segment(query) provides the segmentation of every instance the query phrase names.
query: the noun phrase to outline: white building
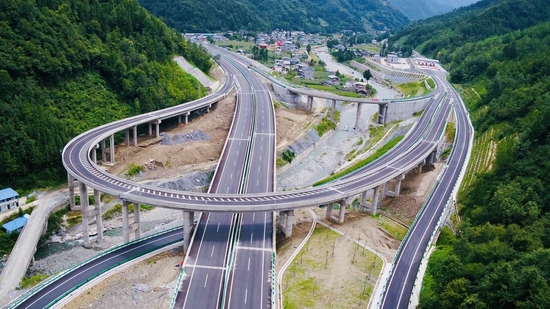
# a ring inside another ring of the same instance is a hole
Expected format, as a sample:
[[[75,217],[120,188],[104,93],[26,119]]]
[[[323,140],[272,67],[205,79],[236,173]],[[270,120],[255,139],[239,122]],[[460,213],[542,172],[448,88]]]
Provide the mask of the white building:
[[[392,63],[398,63],[399,61],[397,54],[393,53],[389,53],[387,56],[387,57],[386,61]]]
[[[19,207],[19,194],[11,188],[7,188],[5,189],[0,190],[0,212],[2,212]]]

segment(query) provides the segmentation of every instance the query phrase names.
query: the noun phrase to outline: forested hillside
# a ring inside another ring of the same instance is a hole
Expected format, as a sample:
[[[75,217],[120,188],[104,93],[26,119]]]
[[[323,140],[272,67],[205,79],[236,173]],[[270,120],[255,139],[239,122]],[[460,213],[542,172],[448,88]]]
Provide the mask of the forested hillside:
[[[547,0],[483,0],[466,7],[460,8],[450,13],[411,23],[401,32],[391,39],[401,46],[411,46],[426,56],[442,58],[444,62],[446,54],[465,44],[482,40],[491,36],[505,34],[511,31],[524,29],[535,25],[550,18],[550,7]]]
[[[409,19],[414,20],[429,18],[429,17],[442,14],[450,11],[458,7],[462,6],[466,6],[473,3],[479,0],[455,0],[451,1],[441,0],[389,0],[389,2],[409,18]]]
[[[545,1],[501,1],[484,2],[484,8],[453,13],[407,30],[407,40],[414,42],[429,56],[438,57],[450,71],[452,82],[460,83],[476,130],[476,139],[485,141],[476,143],[473,158],[477,156],[477,152],[486,151],[486,156],[469,164],[471,171],[458,199],[461,218],[456,237],[444,232],[438,242],[438,248],[430,259],[421,297],[421,308],[550,308],[550,190],[550,159],[550,60],[550,16]],[[428,37],[430,30],[435,35],[423,41],[414,34]]]
[[[140,0],[141,4],[156,16],[162,17],[167,24],[182,32],[202,32],[246,30],[253,31],[270,31],[276,28],[288,30],[301,30],[312,33],[336,33],[346,29],[364,32],[368,30],[399,30],[409,23],[408,18],[394,8],[379,0],[302,0],[217,0],[205,1],[183,0]]]
[[[60,161],[60,151],[71,138],[88,129],[110,121],[192,100],[198,97],[199,86],[195,79],[178,68],[171,59],[176,54],[183,55],[207,73],[211,65],[209,56],[196,45],[185,42],[180,34],[170,29],[160,21],[152,16],[135,1],[109,0],[1,0],[0,8],[0,187],[11,186],[18,189],[33,188],[44,186],[66,177]]]

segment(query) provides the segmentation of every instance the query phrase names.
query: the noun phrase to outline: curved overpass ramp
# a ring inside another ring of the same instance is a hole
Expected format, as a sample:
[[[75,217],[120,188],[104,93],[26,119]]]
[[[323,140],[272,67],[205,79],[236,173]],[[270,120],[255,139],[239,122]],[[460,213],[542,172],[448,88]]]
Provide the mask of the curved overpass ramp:
[[[329,203],[362,193],[408,171],[424,161],[434,151],[443,132],[451,109],[449,98],[440,90],[430,104],[411,134],[383,158],[366,167],[339,180],[324,186],[288,192],[243,194],[203,194],[161,189],[137,184],[106,173],[96,165],[90,157],[91,152],[99,141],[123,129],[151,121],[173,117],[199,106],[206,106],[226,95],[232,85],[233,77],[229,75],[222,91],[216,95],[193,102],[193,107],[177,107],[129,118],[102,126],[81,134],[70,142],[63,151],[63,162],[69,173],[82,182],[100,191],[114,195],[131,202],[145,203],[168,208],[192,211],[242,212],[286,210]]]

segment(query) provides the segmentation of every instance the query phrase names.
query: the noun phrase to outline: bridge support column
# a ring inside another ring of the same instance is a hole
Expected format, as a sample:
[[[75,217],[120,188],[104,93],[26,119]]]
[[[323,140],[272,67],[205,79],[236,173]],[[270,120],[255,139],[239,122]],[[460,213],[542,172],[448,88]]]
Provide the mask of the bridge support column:
[[[424,163],[420,163],[416,168],[417,173],[420,174],[422,173],[422,169],[424,165]]]
[[[210,110],[212,106],[212,104],[209,104],[207,108],[207,113],[210,113]]]
[[[83,242],[85,246],[90,244],[90,240],[89,242],[88,220],[88,197],[87,188],[85,184],[81,182],[79,187],[80,191],[80,196],[81,214],[82,218],[83,236]]]
[[[346,206],[346,202],[347,201],[343,200],[341,201],[340,202],[340,208],[339,212],[338,223],[342,224],[344,223],[345,213]]]
[[[134,235],[135,239],[140,238],[141,236],[141,232],[140,213],[140,204],[136,203],[134,203],[134,221],[131,225],[132,230],[134,230]]]
[[[400,195],[401,186],[402,182],[405,178],[405,174],[401,174],[401,175],[397,177],[395,186],[394,190],[394,194],[397,196]]]
[[[386,195],[392,197],[399,196],[400,194],[402,180],[406,179],[405,178],[405,174],[401,174],[394,179],[395,183],[394,191],[389,190],[388,185],[388,184],[385,185],[386,189]]]
[[[148,136],[152,136],[152,123],[148,123]]]
[[[326,219],[329,220],[332,218],[332,212],[334,203],[332,202],[327,204],[326,215]]]
[[[137,129],[137,125],[135,125],[133,129],[133,146],[136,147],[137,147],[137,138],[138,134]]]
[[[385,103],[387,104],[379,105],[378,119],[378,123],[381,124],[385,124],[387,116],[388,104],[389,103]]]
[[[312,111],[313,107],[313,98],[312,96],[308,96],[307,99],[307,109],[310,111]]]
[[[70,209],[73,211],[76,209],[75,200],[75,190],[74,190],[76,183],[75,185],[74,177],[69,173],[67,173],[68,180],[69,198]]]
[[[101,156],[102,162],[102,163],[106,163],[107,161],[107,150],[105,140],[102,140],[101,143],[101,152],[102,158]]]
[[[334,98],[332,101],[331,117],[331,121],[334,122],[334,116],[336,108],[336,101]]]
[[[194,212],[190,211],[183,211],[183,223],[184,227],[183,234],[184,252],[187,254],[188,250],[190,246],[191,236],[193,228]]]
[[[129,223],[128,208],[129,202],[127,201],[123,201],[122,207],[121,212],[122,210],[122,216],[123,242],[125,243],[129,242]]]
[[[361,118],[361,114],[362,104],[358,102],[357,105],[356,118],[355,125],[354,129],[359,129]]]
[[[360,207],[361,205],[361,210],[366,211],[370,211],[373,215],[377,215],[379,195],[380,189],[384,190],[382,186],[384,185],[379,185],[373,189],[373,192],[372,203],[367,202],[366,198],[367,194],[367,191],[363,192],[361,198],[361,202]]]
[[[101,202],[100,191],[94,189],[94,206],[96,214],[95,213],[96,218],[96,222],[97,236],[98,241],[102,241],[103,239],[103,226],[102,219],[101,206]]]
[[[156,138],[159,138],[160,134],[160,122],[159,120],[156,124],[155,134]]]
[[[367,195],[367,191],[363,191],[365,192],[362,192],[360,200],[360,210],[362,211],[366,211],[368,208]]]
[[[292,233],[293,215],[293,210],[288,210],[286,211],[279,211],[279,230],[285,234],[285,237],[291,237]]]
[[[430,154],[427,159],[427,164],[432,164],[436,162],[437,162],[437,149],[430,153]]]
[[[293,218],[293,210],[288,210],[285,212],[286,216],[286,224],[285,235],[288,239],[289,236],[290,238],[292,234]]]
[[[183,123],[188,124],[190,112],[187,112],[185,115],[185,122]]]
[[[115,163],[115,151],[114,138],[114,134],[110,136],[110,163],[113,164]]]
[[[179,115],[178,118],[178,124],[181,124],[181,115]]]
[[[92,146],[91,156],[92,162],[96,164],[97,164],[97,150],[98,146],[96,144],[93,148]]]

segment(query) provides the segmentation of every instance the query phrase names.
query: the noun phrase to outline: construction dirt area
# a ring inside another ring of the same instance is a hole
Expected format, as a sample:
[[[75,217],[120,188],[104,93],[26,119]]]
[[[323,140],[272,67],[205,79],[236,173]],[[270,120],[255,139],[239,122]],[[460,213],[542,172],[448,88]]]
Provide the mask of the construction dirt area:
[[[144,167],[144,171],[140,175],[140,181],[146,181],[172,178],[195,171],[209,170],[216,165],[222,151],[232,120],[235,108],[234,93],[215,105],[210,112],[194,116],[188,124],[175,124],[171,127],[161,125],[161,132],[165,132],[159,138],[144,136],[138,137],[138,147],[116,146],[116,165],[107,168],[108,172],[118,175],[123,175],[132,163]],[[184,259],[182,248],[178,247],[128,266],[85,291],[64,306],[66,308],[169,308],[181,269],[178,264]],[[402,194],[396,198],[385,198],[380,216],[372,216],[363,212],[351,210],[346,212],[345,223],[339,224],[325,220],[325,210],[317,207],[313,208],[318,218],[333,226],[352,239],[358,240],[373,249],[391,263],[401,241],[392,237],[392,231],[387,229],[388,223],[404,230],[412,221],[428,195],[443,165],[441,162],[425,168],[422,173],[412,172],[407,175],[402,185]],[[279,151],[306,131],[306,127],[310,126],[314,118],[313,114],[304,110],[290,109],[280,106],[276,109],[277,147]],[[281,233],[277,237],[277,258],[276,267],[278,271],[306,236],[311,226],[313,218],[308,210],[296,210],[294,216],[293,237],[285,238]],[[176,136],[191,139],[184,143],[163,143],[163,139]],[[345,264],[350,261],[331,260],[331,263]],[[174,216],[181,216],[181,212],[174,211]],[[163,210],[154,208],[150,213]],[[203,137],[193,140],[194,135]],[[385,224],[380,224],[383,217]]]

